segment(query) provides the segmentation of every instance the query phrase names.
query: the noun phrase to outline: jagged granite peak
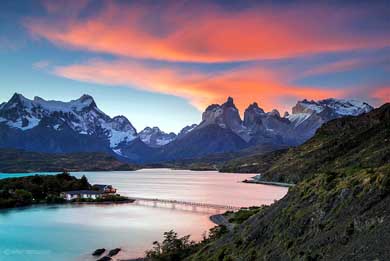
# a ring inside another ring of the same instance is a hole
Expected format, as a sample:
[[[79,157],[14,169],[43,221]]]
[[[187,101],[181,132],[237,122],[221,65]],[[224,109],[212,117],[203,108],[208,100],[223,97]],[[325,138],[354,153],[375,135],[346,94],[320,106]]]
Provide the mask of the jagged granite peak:
[[[223,104],[222,105],[222,106],[227,107],[232,107],[236,108],[234,102],[233,98],[229,96],[227,99],[227,101]]]
[[[267,113],[268,115],[280,118],[280,114],[278,110],[277,109],[273,109],[271,112]]]
[[[255,102],[251,104],[250,104],[244,113],[244,121],[243,123],[245,127],[251,128],[255,125],[259,123],[261,124],[262,123],[258,122],[259,118],[265,114],[264,110],[258,106],[259,105]]]
[[[247,140],[251,145],[272,144],[278,147],[288,143],[288,141],[284,138],[284,134],[289,127],[290,123],[287,119],[281,118],[279,112],[275,110],[265,113],[263,109],[259,108],[257,103],[253,103],[245,110],[244,117],[244,125],[246,128],[246,132],[248,136]]]
[[[46,100],[40,97],[35,97],[31,100],[16,92],[9,101],[1,107],[0,114],[0,123],[4,123],[11,128],[19,129],[23,131],[29,130],[39,126],[60,131],[68,128],[79,134],[85,135],[98,136],[108,139],[110,146],[114,147],[123,142],[128,142],[135,138],[136,134],[136,130],[127,119],[123,116],[116,117],[112,119],[98,108],[92,96],[84,94],[80,98],[67,102],[51,100]]]
[[[174,132],[166,133],[162,131],[157,127],[147,127],[139,133],[139,136],[142,142],[152,147],[160,147],[165,145],[175,140],[177,136]]]
[[[221,105],[215,104],[208,106],[206,110],[202,115],[202,121],[197,128],[201,128],[207,126],[211,124],[215,124],[222,128],[228,128],[236,132],[242,128],[242,121],[240,117],[238,109],[235,107],[234,102],[232,97],[228,97],[227,101]]]
[[[253,112],[257,114],[263,114],[266,112],[261,108],[259,107],[257,102],[253,102],[255,103],[250,104],[246,110],[244,111],[249,111]]]

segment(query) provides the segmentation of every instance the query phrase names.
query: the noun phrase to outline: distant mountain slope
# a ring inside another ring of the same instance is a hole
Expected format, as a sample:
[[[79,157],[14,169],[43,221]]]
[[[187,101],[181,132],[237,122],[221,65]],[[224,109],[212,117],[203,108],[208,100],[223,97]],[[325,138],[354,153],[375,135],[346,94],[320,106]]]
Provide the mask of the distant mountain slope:
[[[67,126],[65,126],[60,130],[56,130],[40,125],[28,130],[22,130],[5,126],[0,124],[0,148],[15,148],[30,151],[52,153],[88,152],[103,152],[110,153],[111,151],[108,140],[99,137],[94,135],[90,135],[80,134],[74,131]]]
[[[178,158],[183,159],[195,158],[214,153],[236,151],[247,147],[247,143],[229,129],[222,128],[216,125],[209,125],[197,130],[193,130],[182,139],[178,139],[162,148],[161,156],[164,161]]]
[[[296,186],[291,188],[284,198],[254,215],[230,232],[215,240],[211,240],[195,254],[190,256],[187,260],[356,260],[390,260],[390,250],[387,243],[390,238],[390,104],[386,104],[379,108],[362,116],[337,119],[323,126],[309,142],[284,154],[276,160],[277,164],[270,168],[269,176],[276,175],[277,180],[299,182]]]
[[[151,147],[145,144],[140,138],[137,138],[129,143],[120,144],[115,150],[115,152],[118,156],[122,156],[123,159],[132,162],[142,163],[146,163],[158,161],[160,160],[160,153],[161,149],[157,148]]]
[[[102,153],[82,153],[60,154],[37,153],[12,149],[0,149],[0,172],[7,173],[38,172],[71,171],[106,171],[129,170],[134,170],[138,168],[136,165],[127,164],[119,161],[112,156]]]

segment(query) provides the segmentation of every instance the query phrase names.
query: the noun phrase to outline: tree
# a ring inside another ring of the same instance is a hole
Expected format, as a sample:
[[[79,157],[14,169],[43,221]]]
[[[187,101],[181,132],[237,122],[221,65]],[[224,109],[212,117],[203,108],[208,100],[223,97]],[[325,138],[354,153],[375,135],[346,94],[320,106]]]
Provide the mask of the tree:
[[[80,189],[89,189],[90,187],[90,185],[86,176],[84,175],[83,175],[80,180],[79,182],[80,186]]]
[[[25,190],[21,189],[17,189],[15,192],[15,197],[18,203],[18,204],[23,205],[27,205],[32,203],[33,198],[31,193]]]
[[[189,240],[190,236],[189,235],[179,238],[178,237],[177,233],[172,230],[164,233],[164,239],[162,243],[155,241],[153,244],[153,249],[146,252],[146,257],[151,260],[170,261],[178,261],[182,260],[195,250],[197,245],[194,241]]]

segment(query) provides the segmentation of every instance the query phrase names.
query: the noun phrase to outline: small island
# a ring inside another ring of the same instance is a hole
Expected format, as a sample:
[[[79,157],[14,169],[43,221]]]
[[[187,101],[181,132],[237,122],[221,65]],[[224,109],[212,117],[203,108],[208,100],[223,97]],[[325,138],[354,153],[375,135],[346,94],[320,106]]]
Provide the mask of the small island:
[[[89,183],[87,178],[83,176],[79,178],[72,176],[68,172],[64,172],[56,175],[38,175],[14,178],[8,178],[0,180],[0,208],[10,208],[27,206],[35,204],[50,204],[73,203],[130,203],[135,201],[117,194],[117,190],[110,185],[98,184],[93,185]]]

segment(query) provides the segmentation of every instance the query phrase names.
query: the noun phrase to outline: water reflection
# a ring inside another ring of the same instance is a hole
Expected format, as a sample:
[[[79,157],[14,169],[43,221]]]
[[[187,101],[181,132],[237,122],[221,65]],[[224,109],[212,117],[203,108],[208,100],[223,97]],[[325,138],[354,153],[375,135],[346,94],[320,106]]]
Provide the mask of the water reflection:
[[[143,255],[145,249],[149,249],[153,241],[161,239],[164,232],[173,229],[181,235],[191,234],[194,240],[202,239],[202,234],[214,225],[209,219],[210,211],[180,206],[159,206],[135,204],[120,204],[118,205],[55,205],[47,206],[43,205],[31,207],[0,211],[0,260],[92,260],[90,253],[97,248],[103,248],[110,249],[120,247],[124,249],[119,258],[139,257]],[[145,170],[133,172],[97,172],[75,173],[78,177],[85,174],[92,183],[111,184],[118,188],[121,194],[139,197],[169,199],[239,206],[246,206],[266,204],[284,196],[288,189],[277,187],[245,184],[238,182],[252,175],[222,174],[210,172],[176,171],[166,170]]]
[[[195,171],[181,170],[159,169],[144,169],[139,171],[129,172],[98,172],[71,173],[80,177],[85,174],[92,183],[106,183],[114,185],[121,194],[134,197],[153,198],[207,203],[245,207],[257,205],[270,204],[276,199],[282,198],[287,192],[286,188],[274,186],[258,185],[244,183],[240,182],[245,179],[249,179],[254,174],[224,174],[213,171]]]

